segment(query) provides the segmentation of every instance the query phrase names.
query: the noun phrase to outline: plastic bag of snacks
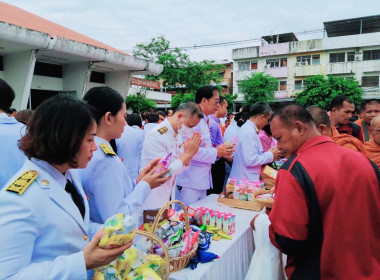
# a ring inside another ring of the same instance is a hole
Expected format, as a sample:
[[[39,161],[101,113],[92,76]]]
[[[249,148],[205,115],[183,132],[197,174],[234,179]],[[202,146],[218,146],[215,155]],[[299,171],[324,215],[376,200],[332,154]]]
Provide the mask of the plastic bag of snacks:
[[[113,216],[106,220],[103,231],[104,231],[100,241],[98,245],[99,247],[107,249],[122,246],[134,240],[135,234],[132,230],[136,228],[137,221],[135,217],[125,215],[122,213]]]
[[[147,254],[142,251],[138,250],[134,247],[131,247],[124,252],[119,258],[112,262],[107,266],[100,268],[95,269],[95,272],[92,280],[146,280],[150,279],[157,280],[161,280],[167,273],[165,265],[165,260],[160,257],[161,256]]]

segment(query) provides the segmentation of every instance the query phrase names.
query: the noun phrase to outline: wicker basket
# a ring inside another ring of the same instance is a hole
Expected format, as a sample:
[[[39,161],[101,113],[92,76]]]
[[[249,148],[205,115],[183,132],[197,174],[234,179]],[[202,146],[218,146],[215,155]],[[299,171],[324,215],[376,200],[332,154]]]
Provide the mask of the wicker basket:
[[[225,197],[224,193],[221,193],[217,199],[217,201],[227,206],[237,208],[256,211],[261,211],[262,207],[263,206],[255,201],[247,201],[235,199],[230,199]]]
[[[170,265],[170,261],[168,252],[165,246],[161,240],[156,236],[155,235],[145,231],[138,230],[134,230],[135,233],[149,238],[151,239],[152,244],[153,246],[153,242],[157,242],[162,248],[164,253],[164,257],[163,258],[165,261],[166,276],[165,277],[163,280],[169,280],[170,268],[169,263]]]
[[[253,195],[253,196],[256,202],[262,206],[263,207],[272,208],[274,202],[273,200],[271,201],[262,200],[255,198],[259,195],[268,193],[272,192],[269,190],[260,190],[256,191]]]
[[[185,255],[178,257],[174,258],[170,258],[170,272],[173,272],[178,271],[186,267],[191,259],[195,256],[198,247],[198,243],[195,243],[191,251]],[[163,206],[159,211],[157,215],[153,224],[152,231],[154,233],[155,233],[159,223],[159,221],[164,212],[171,204],[176,203],[180,205],[184,213],[185,225],[185,231],[189,230],[190,229],[190,225],[188,217],[188,213],[186,208],[184,204],[180,201],[176,200],[172,200],[174,201],[170,201]]]

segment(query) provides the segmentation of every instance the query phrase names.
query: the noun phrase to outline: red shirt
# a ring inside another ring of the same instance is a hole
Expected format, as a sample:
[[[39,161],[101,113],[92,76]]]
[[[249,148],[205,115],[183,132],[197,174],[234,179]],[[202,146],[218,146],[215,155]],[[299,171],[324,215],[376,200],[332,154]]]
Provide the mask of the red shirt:
[[[303,144],[299,150],[297,155],[286,162],[278,174],[276,182],[276,193],[274,205],[269,217],[271,221],[270,232],[270,237],[273,244],[288,255],[287,273],[289,280],[300,279],[380,279],[380,187],[377,175],[380,176],[371,163],[363,154],[339,146],[326,136],[318,136],[310,139]]]

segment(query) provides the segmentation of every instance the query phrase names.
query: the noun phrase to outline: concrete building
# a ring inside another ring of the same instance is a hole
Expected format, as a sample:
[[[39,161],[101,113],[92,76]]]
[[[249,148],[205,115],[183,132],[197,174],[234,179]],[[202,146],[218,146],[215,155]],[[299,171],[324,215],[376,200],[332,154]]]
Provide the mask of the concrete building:
[[[233,93],[239,93],[238,102],[243,100],[239,83],[247,77],[254,73],[263,72],[269,74],[278,80],[278,90],[275,94],[276,101],[280,102],[293,100],[294,96],[303,89],[305,78],[319,74],[339,76],[349,79],[356,78],[363,90],[363,99],[380,98],[380,86],[379,82],[380,72],[380,15],[374,16],[326,22],[324,24],[326,38],[310,40],[299,41],[294,33],[287,33],[262,37],[262,45],[245,48],[233,49],[232,53],[233,63]]]
[[[16,98],[12,105],[16,109],[36,108],[44,99],[56,94],[68,94],[81,98],[91,87],[104,85],[112,87],[126,97],[132,75],[160,74],[163,69],[162,65],[135,58],[119,50],[21,9],[5,3],[0,2],[0,77],[8,82],[15,91]]]
[[[222,87],[221,93],[224,94],[232,94],[232,90],[233,72],[232,74],[233,67],[233,63],[227,59],[223,59],[225,60],[216,60],[212,63],[216,65],[222,65],[226,68],[219,70],[222,78],[221,82],[215,85]]]

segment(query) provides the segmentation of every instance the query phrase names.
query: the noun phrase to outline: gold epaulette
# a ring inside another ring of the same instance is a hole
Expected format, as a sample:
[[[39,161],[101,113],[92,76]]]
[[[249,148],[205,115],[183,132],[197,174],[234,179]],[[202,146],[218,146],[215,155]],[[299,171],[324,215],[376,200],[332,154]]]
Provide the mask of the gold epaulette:
[[[165,126],[163,127],[159,129],[158,128],[158,133],[159,131],[161,135],[167,132],[168,130],[169,129]]]
[[[28,170],[30,171],[26,171],[21,175],[6,188],[6,191],[14,192],[20,195],[22,195],[31,184],[38,176],[38,172],[35,170]]]
[[[106,155],[109,155],[116,156],[116,154],[111,147],[106,144],[102,143],[100,143],[100,146],[103,151]]]

